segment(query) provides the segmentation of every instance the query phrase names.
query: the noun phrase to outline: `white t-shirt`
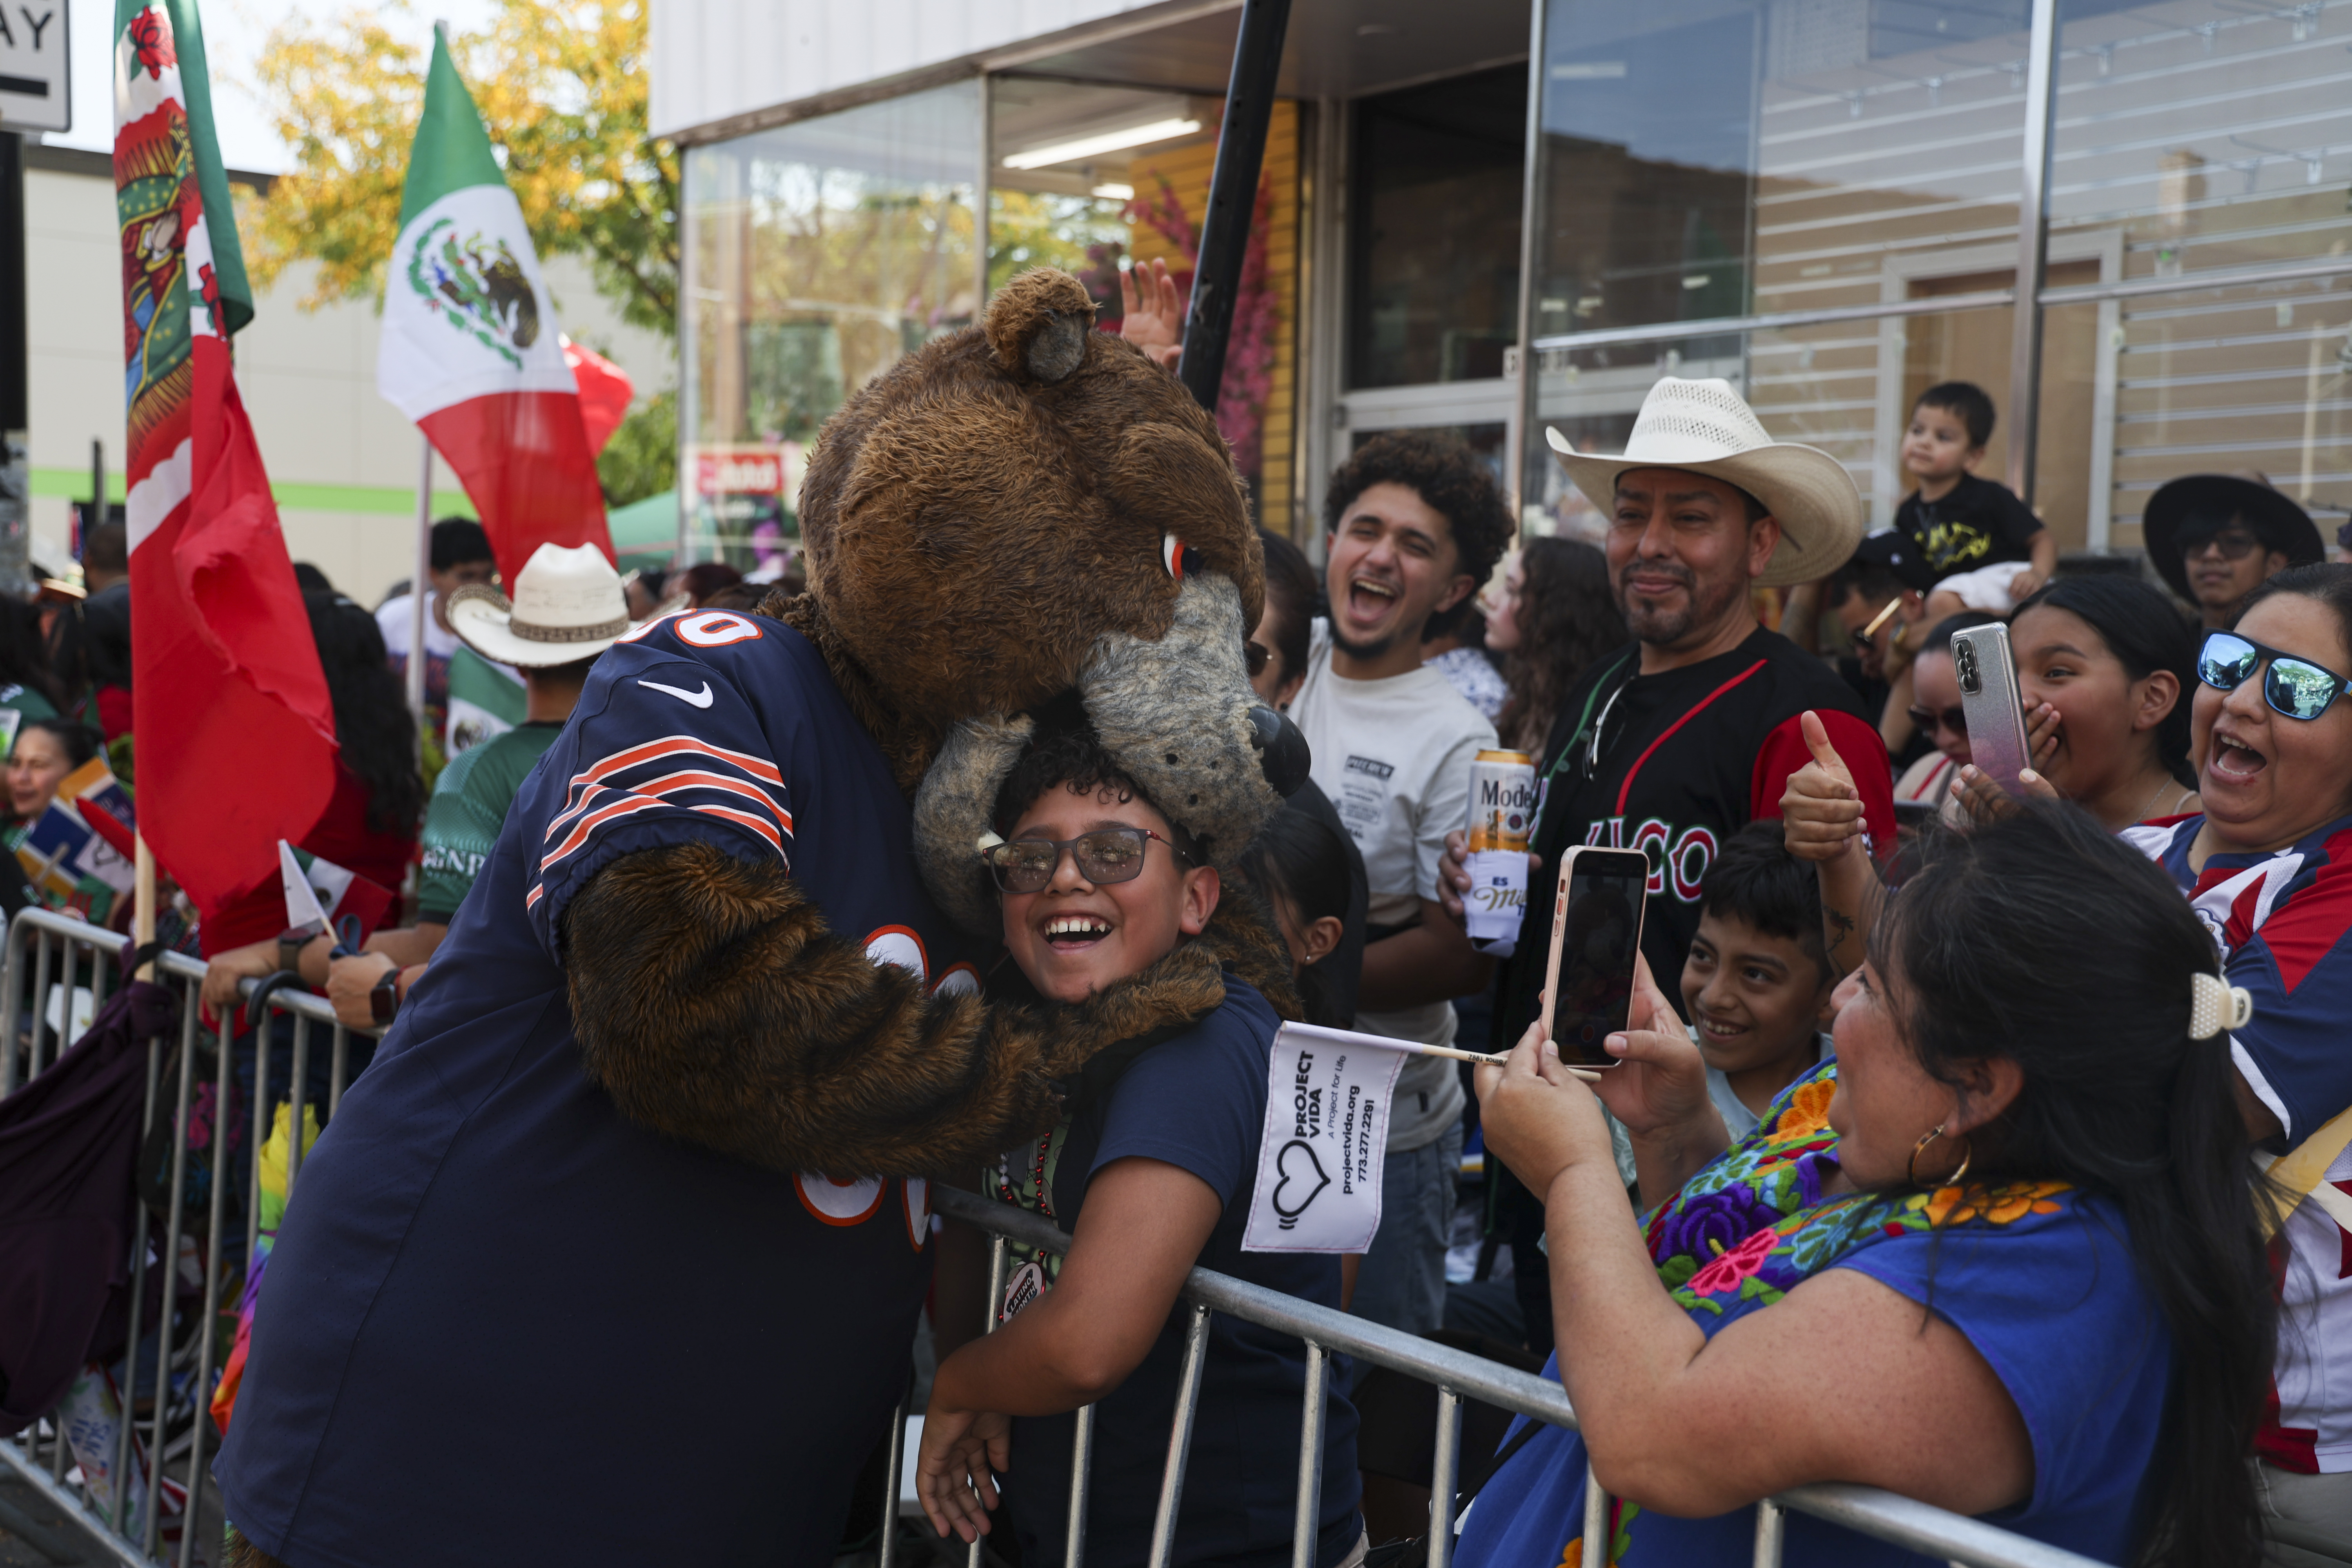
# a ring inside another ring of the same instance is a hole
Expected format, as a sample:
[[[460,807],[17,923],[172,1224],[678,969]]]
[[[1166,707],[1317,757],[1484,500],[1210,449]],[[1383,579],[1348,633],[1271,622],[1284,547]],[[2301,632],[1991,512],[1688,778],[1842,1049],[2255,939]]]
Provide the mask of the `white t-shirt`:
[[[403,594],[383,604],[374,615],[390,658],[404,660],[408,651],[413,613],[413,595]],[[425,647],[429,658],[446,661],[454,657],[461,644],[455,633],[442,628],[436,616],[434,599],[437,596],[427,591],[425,621]]]
[[[1399,676],[1368,682],[1332,674],[1328,622],[1314,621],[1306,679],[1288,711],[1313,752],[1311,776],[1333,804],[1363,857],[1370,888],[1369,921],[1375,926],[1406,926],[1419,920],[1421,900],[1436,900],[1445,834],[1466,825],[1470,768],[1477,751],[1496,746],[1495,728],[1435,669],[1423,666]],[[1437,1138],[1459,1115],[1464,1102],[1454,1062],[1444,1058],[1412,1058],[1399,1077],[1388,1142],[1391,1152],[1421,1147]],[[1451,1003],[1444,1000],[1392,1012],[1359,1011],[1355,1026],[1363,1031],[1433,1045],[1452,1045],[1457,1023]]]

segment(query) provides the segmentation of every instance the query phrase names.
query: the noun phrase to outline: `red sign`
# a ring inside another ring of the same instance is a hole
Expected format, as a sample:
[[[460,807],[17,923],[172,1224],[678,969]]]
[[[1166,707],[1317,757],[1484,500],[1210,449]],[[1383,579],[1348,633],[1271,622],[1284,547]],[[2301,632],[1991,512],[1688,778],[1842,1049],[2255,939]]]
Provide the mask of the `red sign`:
[[[747,447],[701,451],[695,456],[695,489],[700,495],[751,494],[781,495],[783,488],[783,456],[776,447]]]

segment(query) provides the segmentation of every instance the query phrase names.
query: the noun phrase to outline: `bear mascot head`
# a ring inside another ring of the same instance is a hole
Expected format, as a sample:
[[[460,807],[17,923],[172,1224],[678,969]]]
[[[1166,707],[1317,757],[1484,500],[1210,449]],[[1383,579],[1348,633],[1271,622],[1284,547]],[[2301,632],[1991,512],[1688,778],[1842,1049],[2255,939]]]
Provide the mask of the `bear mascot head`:
[[[951,919],[984,936],[997,931],[996,902],[979,856],[999,786],[1030,731],[1028,714],[1072,693],[1118,764],[1225,868],[1307,772],[1307,747],[1296,729],[1249,689],[1245,641],[1261,611],[1262,553],[1229,452],[1213,419],[1171,374],[1122,339],[1094,330],[1095,303],[1069,274],[1041,268],[1017,276],[991,300],[984,324],[934,342],[859,390],[823,429],[799,498],[810,591],[770,606],[811,637],[915,801],[918,856],[929,889]]]

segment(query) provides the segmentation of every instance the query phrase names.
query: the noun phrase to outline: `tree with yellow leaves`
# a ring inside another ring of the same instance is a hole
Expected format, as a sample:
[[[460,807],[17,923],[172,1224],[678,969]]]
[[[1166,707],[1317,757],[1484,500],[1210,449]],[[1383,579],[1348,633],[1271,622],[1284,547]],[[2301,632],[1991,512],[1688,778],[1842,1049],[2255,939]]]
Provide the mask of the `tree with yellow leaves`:
[[[486,31],[452,34],[449,47],[478,105],[540,254],[583,253],[625,321],[671,335],[676,331],[678,173],[677,151],[646,136],[646,0],[501,0]],[[427,51],[395,37],[372,16],[346,10],[331,30],[299,19],[274,31],[257,64],[258,86],[280,132],[296,151],[297,170],[277,180],[247,225],[248,271],[266,285],[299,258],[320,264],[308,306],[378,293],[397,231],[405,168],[423,100]]]

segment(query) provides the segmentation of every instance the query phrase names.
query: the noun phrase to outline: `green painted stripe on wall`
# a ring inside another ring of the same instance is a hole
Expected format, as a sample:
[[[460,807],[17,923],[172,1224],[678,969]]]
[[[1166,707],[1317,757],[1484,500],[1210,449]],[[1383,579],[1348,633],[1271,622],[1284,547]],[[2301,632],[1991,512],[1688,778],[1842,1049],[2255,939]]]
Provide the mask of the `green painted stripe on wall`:
[[[415,506],[415,491],[395,487],[273,482],[271,490],[278,506],[283,510],[414,517]],[[29,468],[29,489],[34,497],[87,500],[89,470],[58,468]],[[463,490],[436,490],[432,494],[435,517],[452,516],[477,517],[476,510]],[[124,499],[124,476],[119,471],[108,472],[109,500],[119,501]]]

